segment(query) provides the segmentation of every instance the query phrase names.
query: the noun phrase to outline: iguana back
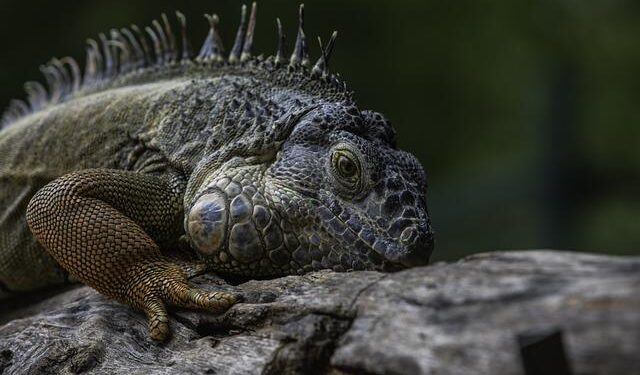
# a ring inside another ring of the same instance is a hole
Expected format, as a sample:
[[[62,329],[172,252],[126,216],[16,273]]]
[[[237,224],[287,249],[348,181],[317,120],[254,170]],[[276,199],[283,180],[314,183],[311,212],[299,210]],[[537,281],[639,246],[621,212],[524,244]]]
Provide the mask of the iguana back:
[[[139,112],[146,100],[153,100],[181,82],[141,85],[99,92],[67,101],[24,117],[0,132],[0,290],[25,291],[65,282],[67,275],[37,243],[26,223],[25,215],[28,202],[37,191],[49,182],[72,171],[90,168],[139,169],[141,164],[151,156],[149,152],[140,154],[140,141],[135,137],[148,131],[154,124],[143,121],[144,113]],[[109,107],[119,109],[115,111],[108,110]]]

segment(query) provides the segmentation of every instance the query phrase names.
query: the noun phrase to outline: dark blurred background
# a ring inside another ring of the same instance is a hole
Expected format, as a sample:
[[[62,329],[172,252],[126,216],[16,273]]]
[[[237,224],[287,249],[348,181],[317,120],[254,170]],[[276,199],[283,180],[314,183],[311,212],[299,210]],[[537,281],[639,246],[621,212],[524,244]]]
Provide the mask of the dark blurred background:
[[[548,248],[640,255],[640,2],[628,0],[598,0],[581,2],[565,0],[460,0],[456,1],[434,0],[306,0],[308,36],[327,38],[334,29],[341,31],[332,64],[356,92],[360,106],[384,112],[398,130],[400,146],[418,155],[429,176],[428,202],[437,232],[436,260],[452,260],[473,252],[503,249]],[[188,1],[148,0],[75,2],[1,0],[0,104],[5,105],[12,97],[23,97],[22,85],[25,80],[41,79],[37,67],[52,57],[70,55],[84,61],[84,40],[115,27],[148,23],[162,12],[182,11],[187,15],[193,45],[201,44],[208,27],[202,13],[218,12],[227,48],[231,43],[239,17],[239,0]],[[295,36],[297,1],[259,1],[256,50],[272,55],[276,45],[275,16],[281,17],[290,43]]]

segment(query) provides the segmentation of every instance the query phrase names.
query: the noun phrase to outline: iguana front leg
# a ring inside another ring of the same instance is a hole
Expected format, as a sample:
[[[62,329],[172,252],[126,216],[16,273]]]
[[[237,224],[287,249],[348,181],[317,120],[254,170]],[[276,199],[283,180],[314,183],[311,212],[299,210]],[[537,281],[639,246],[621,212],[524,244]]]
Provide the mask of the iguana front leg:
[[[173,263],[161,254],[158,242],[168,241],[182,223],[182,184],[178,178],[152,176],[131,172],[102,169],[95,169],[70,173],[50,183],[36,193],[28,205],[27,220],[33,233],[46,250],[66,269],[79,280],[104,294],[143,310],[148,317],[150,334],[153,339],[165,340],[169,333],[169,321],[165,303],[190,308],[201,308],[221,313],[237,301],[231,293],[213,292],[192,288],[187,284],[185,266]]]

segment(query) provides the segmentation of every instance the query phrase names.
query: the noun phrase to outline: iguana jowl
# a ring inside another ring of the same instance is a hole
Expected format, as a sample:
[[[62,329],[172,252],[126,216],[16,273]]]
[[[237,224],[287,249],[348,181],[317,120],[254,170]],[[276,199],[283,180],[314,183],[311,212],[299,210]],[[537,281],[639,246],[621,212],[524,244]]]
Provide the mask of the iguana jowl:
[[[0,133],[0,288],[8,295],[68,281],[68,274],[102,293],[143,310],[148,316],[151,337],[162,340],[170,333],[165,304],[223,312],[236,301],[234,295],[190,288],[186,277],[205,270],[249,276],[296,274],[326,268],[342,271],[368,269],[388,270],[427,263],[434,242],[424,194],[426,183],[423,167],[413,156],[396,148],[393,129],[380,113],[360,110],[344,82],[326,71],[336,35],[332,35],[315,66],[310,66],[300,6],[298,35],[290,58],[285,59],[282,29],[278,19],[279,45],[275,56],[264,58],[250,55],[256,20],[254,3],[247,24],[245,6],[232,50],[226,55],[217,28],[218,16],[207,16],[211,29],[197,57],[191,56],[184,15],[177,13],[182,33],[176,38],[165,15],[143,31],[136,27],[112,31],[109,37],[100,34],[100,43],[89,40],[84,74],[72,58],[55,59],[43,68],[49,90],[37,83],[27,83],[28,102],[13,101],[3,117],[4,128]]]

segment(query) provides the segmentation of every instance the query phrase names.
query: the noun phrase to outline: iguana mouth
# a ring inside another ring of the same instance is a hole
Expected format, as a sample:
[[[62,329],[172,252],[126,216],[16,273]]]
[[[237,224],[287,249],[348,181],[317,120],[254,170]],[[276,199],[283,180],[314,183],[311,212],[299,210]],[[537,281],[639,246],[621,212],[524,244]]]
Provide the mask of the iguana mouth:
[[[338,229],[327,223],[331,220],[335,220],[342,224],[342,226],[348,230],[358,243],[364,246],[369,250],[368,257],[374,259],[373,263],[378,265],[382,271],[394,272],[414,266],[428,264],[428,259],[433,248],[432,234],[429,232],[430,237],[426,246],[428,247],[426,260],[420,260],[420,254],[412,254],[422,252],[416,248],[400,250],[401,246],[393,240],[400,242],[402,239],[386,239],[376,238],[372,244],[361,237],[360,233],[362,229],[358,230],[330,210],[326,205],[316,198],[307,197],[316,201],[319,209],[318,212],[329,212],[332,218],[328,220],[328,215],[322,217],[325,231],[336,240],[344,239],[344,232],[338,233]],[[395,259],[390,259],[389,254],[394,253],[393,249],[397,253],[407,253],[404,257],[399,256]],[[416,228],[413,224],[404,229],[406,230]],[[377,243],[382,243],[384,246],[376,246]],[[368,228],[368,225],[362,225],[363,228]]]

